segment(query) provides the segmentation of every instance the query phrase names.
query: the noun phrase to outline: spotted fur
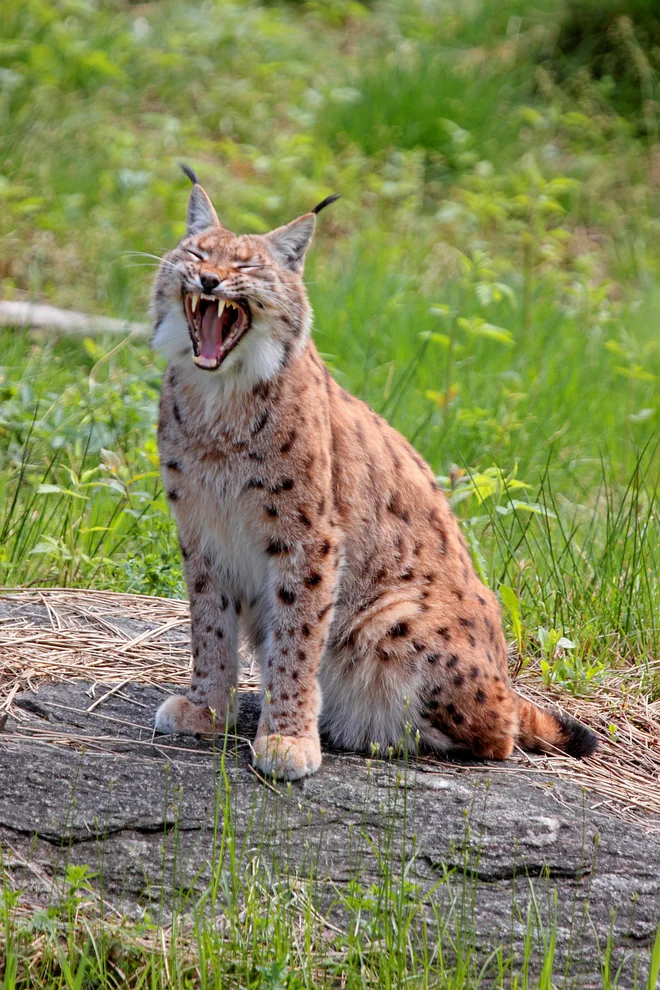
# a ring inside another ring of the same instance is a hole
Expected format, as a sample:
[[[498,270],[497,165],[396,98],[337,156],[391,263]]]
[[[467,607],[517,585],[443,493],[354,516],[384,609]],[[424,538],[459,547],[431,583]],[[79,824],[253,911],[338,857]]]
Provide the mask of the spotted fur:
[[[428,465],[386,421],[335,383],[310,338],[311,313],[301,276],[304,256],[314,231],[314,211],[269,234],[236,236],[223,227],[194,174],[186,237],[162,262],[153,294],[155,344],[170,358],[162,391],[158,436],[165,488],[177,523],[191,605],[193,674],[187,697],[170,697],[159,710],[155,724],[162,732],[211,732],[234,720],[233,694],[237,682],[239,625],[243,624],[258,654],[262,681],[262,715],[254,746],[256,764],[265,772],[292,779],[314,772],[321,763],[319,731],[335,746],[363,750],[397,746],[407,736],[438,752],[458,748],[485,759],[507,759],[517,739],[529,747],[586,756],[595,749],[595,736],[578,723],[544,711],[519,697],[508,684],[507,652],[497,597],[478,580],[459,526]],[[249,299],[252,326],[216,372],[195,367],[181,293],[201,290],[200,276],[209,271],[219,276],[218,294],[230,299]]]

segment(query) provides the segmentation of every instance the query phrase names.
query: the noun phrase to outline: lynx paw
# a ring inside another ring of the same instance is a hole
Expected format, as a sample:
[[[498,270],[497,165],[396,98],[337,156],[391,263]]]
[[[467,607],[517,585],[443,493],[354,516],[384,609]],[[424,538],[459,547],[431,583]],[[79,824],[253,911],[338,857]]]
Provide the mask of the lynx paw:
[[[224,734],[227,720],[227,712],[216,711],[215,715],[210,708],[193,703],[187,697],[174,695],[170,697],[161,705],[156,714],[155,723],[156,731],[163,734]],[[228,714],[229,731],[234,727],[235,713],[230,710]]]
[[[254,743],[254,764],[266,775],[291,780],[298,779],[313,773],[320,767],[321,761],[320,741],[318,737],[300,737],[277,735],[257,736]]]

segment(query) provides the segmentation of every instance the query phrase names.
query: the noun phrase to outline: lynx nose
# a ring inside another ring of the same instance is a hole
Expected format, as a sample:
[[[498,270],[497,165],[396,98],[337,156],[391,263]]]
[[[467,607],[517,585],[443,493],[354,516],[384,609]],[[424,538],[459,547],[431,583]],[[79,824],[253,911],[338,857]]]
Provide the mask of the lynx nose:
[[[221,281],[220,276],[213,272],[202,272],[200,275],[200,279],[203,291],[206,293],[212,293],[217,288]]]

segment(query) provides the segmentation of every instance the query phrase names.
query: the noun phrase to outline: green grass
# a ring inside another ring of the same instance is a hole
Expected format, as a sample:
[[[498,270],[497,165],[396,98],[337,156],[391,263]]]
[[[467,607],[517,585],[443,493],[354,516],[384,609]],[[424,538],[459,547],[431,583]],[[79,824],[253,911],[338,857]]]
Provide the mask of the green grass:
[[[197,6],[173,0],[141,8],[33,1],[7,7],[0,155],[0,267],[5,295],[144,319],[155,260],[135,252],[159,255],[181,234],[187,189],[176,163],[185,158],[195,163],[225,222],[238,230],[262,230],[298,214],[329,190],[344,197],[323,219],[307,272],[319,348],[342,384],[383,413],[412,440],[442,478],[465,476],[452,495],[487,583],[514,588],[523,625],[518,644],[527,654],[543,654],[543,628],[576,644],[546,676],[580,692],[614,666],[638,664],[640,689],[656,692],[649,661],[658,650],[657,430],[660,347],[656,330],[659,215],[658,154],[653,130],[621,117],[579,59],[565,55],[555,76],[547,40],[579,15],[551,2],[533,9],[522,2],[363,7],[346,3]],[[154,429],[161,366],[143,343],[105,339],[78,341],[4,331],[0,375],[0,580],[6,584],[89,584],[139,592],[184,594],[173,528],[159,490]],[[474,474],[491,480],[465,485]]]
[[[301,851],[301,831],[292,827],[287,806],[297,799],[290,786],[276,795],[253,780],[250,811],[237,814],[232,747],[214,756],[216,791],[210,841],[182,845],[177,806],[182,797],[175,785],[164,795],[163,874],[150,879],[133,920],[123,919],[98,882],[106,857],[103,823],[99,822],[84,863],[74,862],[66,839],[57,853],[58,867],[51,882],[39,863],[44,893],[40,903],[26,904],[14,886],[8,862],[30,866],[31,862],[0,846],[0,917],[5,950],[0,966],[3,989],[108,987],[135,988],[248,988],[252,990],[305,990],[315,987],[466,990],[550,990],[555,986],[575,986],[574,959],[590,960],[601,966],[602,990],[623,986],[653,990],[657,975],[660,929],[646,981],[636,961],[614,950],[612,936],[602,946],[591,928],[589,914],[589,877],[595,853],[585,849],[585,875],[574,900],[559,914],[555,887],[549,876],[527,877],[522,868],[511,896],[510,917],[500,916],[500,934],[485,942],[474,937],[474,914],[481,910],[479,814],[476,795],[466,817],[465,835],[451,865],[438,862],[436,882],[415,880],[416,843],[413,832],[418,815],[415,788],[409,786],[409,766],[393,767],[377,762],[370,766],[366,796],[370,818],[353,824],[346,842],[347,875],[336,881],[325,877],[324,825],[308,831]],[[523,949],[514,953],[504,933],[509,923]],[[557,951],[558,928],[563,949]]]
[[[627,673],[630,689],[659,698],[660,527],[658,523],[660,342],[657,335],[660,203],[656,49],[644,51],[645,20],[602,60],[579,2],[513,0],[359,5],[349,0],[260,4],[167,0],[145,5],[62,0],[0,1],[3,23],[0,62],[0,269],[3,296],[145,320],[153,258],[171,247],[183,230],[188,184],[176,167],[181,159],[194,164],[228,227],[260,232],[298,215],[333,190],[344,198],[322,217],[306,276],[316,314],[315,341],[337,378],[406,434],[444,480],[485,581],[502,594],[508,631],[545,681],[576,693],[591,692],[608,673]],[[6,329],[0,335],[0,584],[62,585],[180,596],[185,595],[174,527],[160,489],[155,433],[161,364],[142,341],[104,338],[81,340]],[[310,920],[300,980],[284,949],[293,919],[307,916],[308,897],[286,887],[267,937],[267,959],[288,970],[265,972],[247,927],[231,935],[244,986],[311,986],[319,951]],[[367,958],[368,980],[398,987],[407,968],[413,985],[478,986],[478,974],[438,976],[443,942],[437,929],[391,972],[380,973],[382,955]],[[159,948],[138,950],[131,985],[165,984],[164,960]],[[336,938],[348,986],[362,986],[350,924]],[[222,946],[200,920],[196,952],[215,965]],[[65,985],[55,935],[41,985]],[[240,895],[257,913],[267,890],[256,878]],[[378,928],[383,916],[366,909],[357,891],[360,916]],[[26,937],[6,921],[20,961]],[[103,967],[105,956],[90,949],[83,967]],[[621,72],[626,91],[612,86],[609,72]],[[4,986],[14,986],[7,962]]]
[[[374,62],[358,76],[356,89],[345,92],[343,99],[332,101],[319,121],[321,132],[333,147],[349,143],[360,146],[367,155],[374,156],[390,146],[411,151],[421,147],[436,155],[438,168],[443,158],[445,167],[459,170],[484,158],[497,158],[501,149],[515,137],[516,123],[510,112],[512,98],[519,98],[525,91],[520,72],[499,65],[496,71],[482,66],[475,71],[454,58],[434,42],[424,43]]]

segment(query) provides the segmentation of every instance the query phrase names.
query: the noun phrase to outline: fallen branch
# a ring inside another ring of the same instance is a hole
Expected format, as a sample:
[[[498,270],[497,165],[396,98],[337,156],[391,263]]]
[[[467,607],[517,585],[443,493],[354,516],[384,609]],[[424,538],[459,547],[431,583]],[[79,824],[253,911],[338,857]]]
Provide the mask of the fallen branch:
[[[149,334],[150,328],[147,323],[137,323],[119,319],[67,310],[63,310],[49,305],[27,302],[0,300],[0,326],[19,327],[29,329],[47,329],[61,333],[86,336],[105,333],[143,336]]]

